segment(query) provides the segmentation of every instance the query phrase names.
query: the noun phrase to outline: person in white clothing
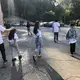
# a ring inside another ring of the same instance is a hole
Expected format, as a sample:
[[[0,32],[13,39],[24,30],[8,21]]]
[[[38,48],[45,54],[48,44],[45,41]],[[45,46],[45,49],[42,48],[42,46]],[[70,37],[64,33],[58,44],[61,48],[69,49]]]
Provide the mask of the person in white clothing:
[[[54,39],[55,44],[58,40],[58,37],[60,25],[59,22],[58,23],[56,19],[54,23],[53,21],[52,28],[53,26],[54,38]]]
[[[9,33],[8,37],[9,43],[11,49],[12,59],[13,62],[16,61],[16,58],[14,58],[14,53],[13,49],[15,48],[17,51],[19,60],[21,60],[22,56],[20,54],[19,48],[17,42],[18,36],[16,32],[16,29],[14,28],[12,28]]]
[[[4,43],[3,39],[3,35],[4,33],[8,33],[9,31],[9,29],[6,29],[4,26],[0,25],[0,50],[2,55],[3,61],[5,64],[7,61],[5,51]]]
[[[36,50],[37,48],[39,52],[39,56],[41,53],[41,49],[42,41],[42,37],[41,30],[39,28],[39,23],[40,22],[36,21],[33,32],[34,32],[35,36]]]
[[[69,31],[67,32],[66,37],[66,38],[69,42],[70,46],[70,51],[72,57],[75,52],[76,44],[77,39],[76,41],[77,35],[75,28],[74,29],[75,24],[73,23],[71,23],[70,27],[71,27]]]

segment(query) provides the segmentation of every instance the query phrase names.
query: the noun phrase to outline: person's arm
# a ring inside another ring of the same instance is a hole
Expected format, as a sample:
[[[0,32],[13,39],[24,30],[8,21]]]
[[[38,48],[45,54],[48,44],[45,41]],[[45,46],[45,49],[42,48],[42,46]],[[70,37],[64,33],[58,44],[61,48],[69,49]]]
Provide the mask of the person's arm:
[[[77,39],[77,33],[75,29],[75,36]]]
[[[68,41],[69,37],[69,30],[66,35],[66,38]]]
[[[5,29],[3,33],[2,31],[2,36],[5,37],[9,36],[8,35],[8,31],[9,33],[10,29]]]
[[[11,30],[9,29],[5,29],[4,32],[1,33],[7,33]]]
[[[4,26],[0,25],[0,30],[2,34],[2,36],[3,36],[7,35],[10,30],[11,29],[6,29]]]

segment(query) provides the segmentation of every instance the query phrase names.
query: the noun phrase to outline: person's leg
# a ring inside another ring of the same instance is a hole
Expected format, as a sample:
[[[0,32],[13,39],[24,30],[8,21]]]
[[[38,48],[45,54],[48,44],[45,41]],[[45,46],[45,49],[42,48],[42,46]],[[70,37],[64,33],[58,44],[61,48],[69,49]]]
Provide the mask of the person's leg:
[[[58,31],[56,34],[57,40],[58,42]]]
[[[31,31],[30,30],[30,26],[28,29],[29,34],[32,35]]]
[[[56,31],[54,34],[54,42],[57,42],[58,38],[58,33]]]
[[[70,44],[70,53],[73,54],[72,48],[73,46],[74,45]]]
[[[73,48],[72,49],[74,55],[75,51],[76,43],[73,43]]]
[[[39,56],[41,53],[41,43],[39,46]]]
[[[75,51],[75,43],[71,43],[73,44],[70,44],[70,50],[72,57]]]
[[[29,34],[29,28],[27,26],[28,36]]]
[[[1,45],[0,43],[0,49],[2,56],[4,63],[7,62],[6,57],[4,44],[3,42]]]
[[[54,42],[56,42],[56,33],[54,31]]]
[[[12,61],[16,61],[16,58],[14,56],[14,46],[10,45],[11,52],[12,60]]]
[[[15,48],[18,54],[18,58],[21,59],[22,57],[20,54],[20,52],[18,44],[16,42]]]
[[[35,38],[35,43],[37,49],[38,44],[38,40],[39,39]]]
[[[32,36],[32,33],[29,27],[30,36],[31,34]]]

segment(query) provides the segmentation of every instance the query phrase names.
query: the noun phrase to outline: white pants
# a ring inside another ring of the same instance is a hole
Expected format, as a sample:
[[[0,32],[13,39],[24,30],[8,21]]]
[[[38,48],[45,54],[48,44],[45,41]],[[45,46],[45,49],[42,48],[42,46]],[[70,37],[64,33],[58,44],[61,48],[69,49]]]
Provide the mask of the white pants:
[[[14,48],[15,48],[18,54],[19,57],[20,55],[20,51],[17,43],[13,44],[11,44],[9,43],[11,51],[12,59],[14,59]]]

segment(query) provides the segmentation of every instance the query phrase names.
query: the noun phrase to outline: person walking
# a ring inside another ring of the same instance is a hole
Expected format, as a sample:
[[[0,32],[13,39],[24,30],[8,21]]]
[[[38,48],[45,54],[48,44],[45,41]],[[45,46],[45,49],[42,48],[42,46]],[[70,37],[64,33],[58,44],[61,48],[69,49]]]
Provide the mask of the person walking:
[[[35,38],[36,48],[39,52],[39,57],[41,53],[41,51],[42,39],[42,35],[41,31],[39,27],[39,22],[37,21],[36,20],[35,25],[33,31],[34,35],[35,33]]]
[[[60,25],[58,21],[56,19],[54,23],[53,21],[52,28],[53,26],[54,38],[54,42],[57,43],[58,42],[58,38]]]
[[[7,32],[8,34],[9,29],[7,29],[1,25],[0,26],[0,49],[2,56],[3,62],[5,65],[7,61],[5,51],[4,43],[3,38],[3,34]]]
[[[32,35],[31,31],[30,30],[30,22],[28,20],[27,23],[26,28],[27,26],[28,35]]]
[[[72,22],[70,25],[70,28],[66,35],[66,39],[69,41],[70,47],[70,51],[72,58],[73,56],[73,54],[77,52],[75,52],[76,47],[76,43],[77,39],[76,41],[77,35],[74,25],[75,26],[74,22],[73,24]]]
[[[14,58],[14,53],[13,49],[15,48],[17,51],[19,60],[21,60],[22,56],[21,54],[20,56],[20,52],[17,41],[18,37],[17,32],[16,34],[16,29],[14,28],[12,28],[9,33],[8,37],[9,43],[9,45],[11,49],[12,61],[12,62],[16,61],[16,58]]]

